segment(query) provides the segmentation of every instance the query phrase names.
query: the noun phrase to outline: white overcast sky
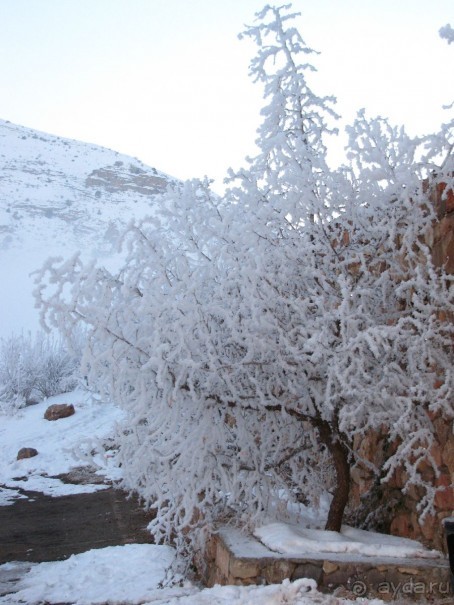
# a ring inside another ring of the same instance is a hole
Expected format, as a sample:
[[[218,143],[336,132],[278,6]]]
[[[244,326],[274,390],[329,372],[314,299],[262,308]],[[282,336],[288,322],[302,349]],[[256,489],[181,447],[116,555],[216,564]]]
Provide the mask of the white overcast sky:
[[[266,0],[0,0],[0,118],[58,135],[102,145],[136,157],[150,165],[179,178],[211,176],[220,184],[229,166],[238,168],[246,154],[253,153],[263,91],[250,82],[247,73],[254,46],[237,38],[245,23],[251,24]],[[441,106],[454,100],[454,47],[438,37],[439,28],[449,22],[454,26],[454,0],[293,0],[294,9],[302,12],[299,27],[307,44],[323,53],[314,60],[319,71],[313,84],[317,93],[337,95],[339,112],[349,121],[360,107],[366,107],[371,115],[380,114],[406,125],[412,134],[432,131],[445,118]]]

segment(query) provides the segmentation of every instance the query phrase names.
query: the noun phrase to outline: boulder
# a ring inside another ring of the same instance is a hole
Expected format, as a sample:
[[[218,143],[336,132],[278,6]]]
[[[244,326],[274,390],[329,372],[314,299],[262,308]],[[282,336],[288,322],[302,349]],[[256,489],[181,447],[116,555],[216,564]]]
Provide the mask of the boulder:
[[[48,407],[45,412],[44,417],[47,420],[53,421],[73,415],[75,412],[74,406],[71,404],[53,404]]]
[[[19,460],[33,457],[37,455],[38,455],[38,451],[34,448],[28,447],[24,447],[19,450],[17,456],[17,460]]]

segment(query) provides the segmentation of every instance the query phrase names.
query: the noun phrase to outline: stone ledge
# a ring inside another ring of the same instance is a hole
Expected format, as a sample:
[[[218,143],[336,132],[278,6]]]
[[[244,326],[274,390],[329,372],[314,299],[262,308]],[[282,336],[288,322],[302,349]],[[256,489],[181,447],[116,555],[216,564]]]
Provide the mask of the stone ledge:
[[[367,557],[349,554],[327,553],[316,553],[302,554],[297,557],[272,552],[256,539],[232,528],[221,528],[211,539],[207,549],[207,570],[204,578],[207,585],[241,585],[281,583],[285,579],[296,580],[302,578],[310,578],[315,580],[321,591],[332,592],[339,590],[358,596],[378,597],[384,600],[394,599],[398,597],[425,598],[443,598],[449,596],[451,588],[449,563],[445,558],[429,559],[378,557]]]

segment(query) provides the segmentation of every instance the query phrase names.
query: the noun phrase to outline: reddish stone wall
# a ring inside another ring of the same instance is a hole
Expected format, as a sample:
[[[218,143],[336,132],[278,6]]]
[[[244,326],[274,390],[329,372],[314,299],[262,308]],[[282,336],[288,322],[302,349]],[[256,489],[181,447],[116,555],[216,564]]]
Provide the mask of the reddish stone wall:
[[[446,269],[450,274],[454,274],[454,215],[452,214],[442,219],[436,226],[434,230],[434,239],[432,247],[432,251],[434,263],[438,266],[445,264]]]
[[[363,467],[353,469],[350,509],[357,510],[364,503],[363,521],[375,506],[380,509],[383,518],[387,517],[380,528],[393,534],[418,539],[431,548],[446,551],[446,546],[442,520],[449,516],[454,516],[454,431],[453,422],[436,416],[431,418],[434,428],[435,442],[431,452],[440,473],[438,477],[434,476],[433,470],[429,465],[420,469],[424,477],[443,490],[438,492],[435,498],[435,515],[428,515],[421,524],[418,519],[417,506],[422,497],[422,491],[417,487],[410,488],[406,494],[402,495],[401,489],[406,483],[405,470],[398,471],[387,486],[374,486],[374,477]],[[429,196],[436,209],[438,218],[428,239],[435,265],[439,267],[444,265],[448,273],[454,274],[454,193],[452,189],[447,191],[445,183],[439,183]],[[384,462],[386,445],[381,434],[371,434],[358,445],[358,450],[363,459],[371,461],[379,468]]]
[[[430,548],[446,551],[445,537],[442,523],[443,519],[454,515],[454,437],[452,430],[452,424],[441,418],[433,419],[436,442],[431,452],[437,464],[439,476],[435,477],[432,468],[428,465],[420,469],[423,477],[430,480],[434,486],[443,488],[434,497],[435,514],[426,516],[420,523],[417,507],[423,496],[423,489],[413,486],[404,495],[401,491],[406,482],[406,472],[402,469],[398,470],[389,482],[381,486],[374,486],[374,476],[363,467],[358,467],[352,470],[352,486],[350,502],[350,509],[355,512],[362,505],[364,509],[363,516],[352,520],[363,522],[369,514],[369,523],[377,529],[396,535],[417,539]],[[383,437],[374,433],[363,440],[359,449],[362,456],[380,467],[384,460],[384,445]]]

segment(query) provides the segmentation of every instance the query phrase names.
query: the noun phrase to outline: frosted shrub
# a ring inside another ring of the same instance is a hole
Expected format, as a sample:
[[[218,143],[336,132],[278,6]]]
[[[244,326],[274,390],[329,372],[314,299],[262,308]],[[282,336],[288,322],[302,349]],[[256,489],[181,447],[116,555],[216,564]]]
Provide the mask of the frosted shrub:
[[[67,348],[59,338],[39,333],[34,338],[29,334],[14,335],[8,338],[0,340],[0,412],[11,414],[27,404],[67,391],[75,387],[77,383],[76,374],[80,359],[80,353],[68,352]]]
[[[13,413],[18,409],[24,406],[31,396],[33,389],[34,376],[30,370],[32,366],[31,356],[32,342],[30,336],[12,336],[7,339],[1,339],[0,344],[0,404],[3,412]]]
[[[34,370],[35,379],[34,382],[34,390],[39,398],[47,398],[75,388],[78,383],[77,379],[80,361],[80,353],[73,349],[68,349],[60,338],[39,333],[33,346]]]
[[[258,140],[260,151],[244,169],[230,173],[230,188],[222,199],[212,193],[208,182],[193,181],[173,186],[159,202],[162,215],[131,224],[122,239],[127,253],[122,271],[115,275],[94,264],[84,265],[78,255],[65,261],[49,260],[40,273],[36,292],[45,325],[56,326],[69,337],[80,322],[87,324],[88,343],[82,364],[91,385],[123,405],[129,414],[119,438],[126,487],[137,491],[158,512],[151,526],[157,540],[198,540],[217,520],[232,516],[240,523],[255,523],[282,510],[285,503],[317,499],[325,488],[334,493],[326,527],[338,531],[349,495],[351,467],[365,463],[354,446],[371,430],[380,430],[392,445],[381,473],[387,481],[399,467],[404,467],[410,484],[424,485],[427,492],[420,505],[421,515],[432,510],[435,489],[418,474],[422,460],[434,466],[429,453],[433,438],[432,414],[453,419],[453,324],[442,319],[454,311],[452,277],[433,265],[427,242],[436,217],[428,197],[440,182],[453,186],[452,122],[430,137],[412,138],[383,119],[370,119],[362,111],[349,129],[348,165],[333,171],[326,161],[328,138],[336,135],[334,99],[317,96],[309,86],[312,52],[291,23],[295,17],[287,8],[266,7],[245,34],[256,42],[259,51],[251,64],[251,76],[264,86],[266,102]]]

